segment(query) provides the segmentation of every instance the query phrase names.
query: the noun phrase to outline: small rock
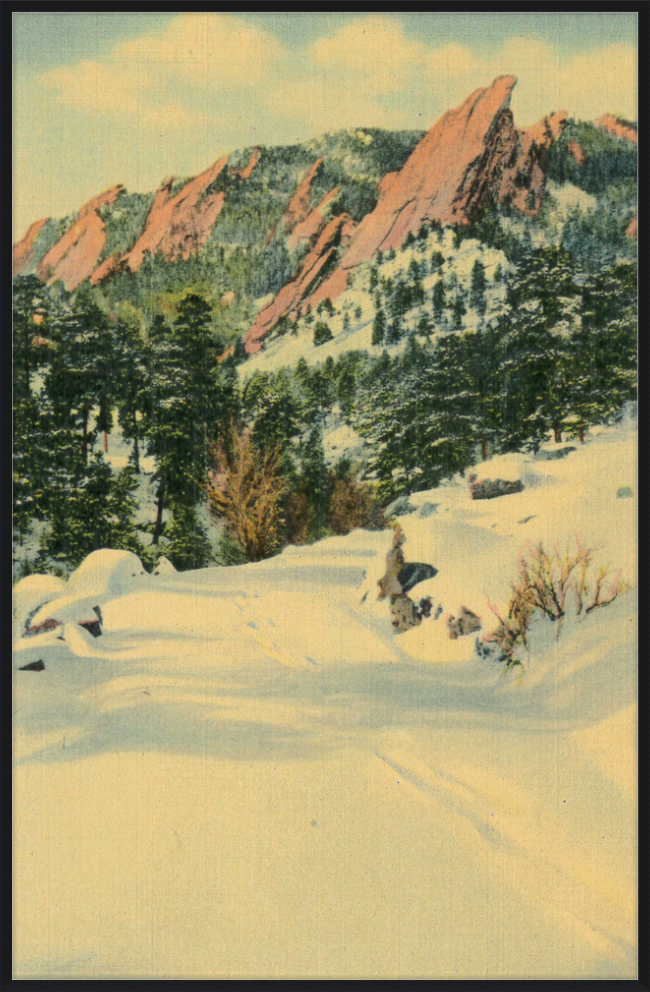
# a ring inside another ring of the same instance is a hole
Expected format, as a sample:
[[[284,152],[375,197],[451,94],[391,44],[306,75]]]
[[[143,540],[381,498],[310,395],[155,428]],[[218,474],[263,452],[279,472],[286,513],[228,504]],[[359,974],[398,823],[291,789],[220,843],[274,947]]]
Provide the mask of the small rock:
[[[39,659],[33,662],[20,667],[18,670],[23,671],[41,671],[45,670],[45,666],[42,660]]]
[[[48,619],[27,628],[23,636],[30,637],[54,629],[62,624],[60,620],[53,618],[48,618]]]
[[[457,617],[450,615],[446,618],[446,622],[448,629],[448,635],[450,639],[456,639],[459,637],[468,635],[481,629],[482,625],[480,618],[474,613],[463,606],[460,607]]]
[[[398,573],[397,578],[402,588],[402,593],[407,593],[415,587],[419,583],[435,576],[438,571],[435,567],[424,563],[406,563]]]
[[[523,491],[525,487],[520,480],[516,480],[512,481],[500,479],[484,479],[480,481],[472,481],[473,476],[470,476],[470,495],[473,500],[486,499],[491,499],[507,495],[519,493]]]
[[[420,518],[426,518],[433,514],[437,512],[439,504],[432,503],[427,501],[421,505],[419,514]]]
[[[633,492],[631,488],[627,486],[623,486],[618,488],[617,493],[617,498],[621,499],[626,498],[633,498]]]

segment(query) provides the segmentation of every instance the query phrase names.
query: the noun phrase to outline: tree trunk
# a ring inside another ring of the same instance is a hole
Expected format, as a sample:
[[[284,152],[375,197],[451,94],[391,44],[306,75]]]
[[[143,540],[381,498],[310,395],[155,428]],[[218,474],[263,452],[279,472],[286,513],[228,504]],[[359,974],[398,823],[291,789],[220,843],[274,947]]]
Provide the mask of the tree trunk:
[[[31,390],[30,375],[31,367],[28,358],[25,363],[26,385],[27,394],[29,397]]]
[[[562,439],[561,428],[557,422],[553,424],[554,440],[555,443],[561,443]]]
[[[165,486],[162,481],[158,489],[156,515],[152,537],[152,545],[158,545],[162,524],[165,490]]]
[[[579,438],[580,442],[584,444],[585,442],[585,433],[586,429],[584,423],[579,424]]]
[[[481,457],[483,461],[487,460],[488,454],[488,440],[484,437],[481,441]]]
[[[108,452],[108,434],[106,430],[104,430],[103,435],[103,448],[104,452]]]
[[[139,448],[138,437],[134,436],[133,450],[132,454],[133,458],[134,471],[138,474],[140,473],[139,452]]]

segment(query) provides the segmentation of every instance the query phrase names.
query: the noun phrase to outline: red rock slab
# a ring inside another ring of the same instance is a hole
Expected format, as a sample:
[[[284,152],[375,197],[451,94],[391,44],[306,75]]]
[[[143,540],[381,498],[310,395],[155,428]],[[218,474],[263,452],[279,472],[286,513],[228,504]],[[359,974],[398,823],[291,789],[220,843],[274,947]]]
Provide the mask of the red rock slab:
[[[633,217],[625,231],[625,235],[636,240],[638,239],[638,214]]]
[[[310,212],[306,218],[296,225],[287,237],[287,245],[290,250],[302,243],[313,242],[325,227],[327,223],[327,219],[324,213],[327,204],[338,195],[341,187],[336,187],[327,193],[319,204]]]
[[[254,323],[244,337],[245,348],[248,353],[255,353],[261,349],[263,339],[282,316],[294,309],[307,298],[330,261],[340,241],[342,229],[350,222],[348,216],[343,214],[334,218],[328,223],[314,246],[305,258],[295,279],[285,285],[270,304],[259,313]]]
[[[167,179],[156,193],[142,233],[133,248],[124,258],[131,271],[137,271],[143,262],[146,253],[162,252],[166,259],[187,259],[206,243],[225,200],[225,192],[206,193],[207,189],[227,165],[228,157],[224,156],[198,176],[188,181],[176,195],[170,196],[173,178]]]
[[[508,110],[511,94],[517,80],[512,75],[496,78],[489,87],[476,90],[459,107],[445,113],[422,138],[401,170],[382,182],[377,207],[363,219],[341,264],[344,268],[349,269],[369,260],[379,251],[400,247],[409,231],[416,232],[423,222],[435,220],[444,223],[468,223],[477,208],[477,200],[496,145],[503,144],[503,116],[508,113],[505,139],[512,145],[512,116]]]
[[[581,165],[585,163],[587,157],[582,147],[576,141],[572,140],[567,143],[567,151],[576,162],[577,164]]]
[[[285,235],[290,234],[298,224],[305,220],[311,211],[311,193],[314,181],[323,162],[323,158],[318,158],[303,177],[278,223],[274,226],[267,239],[267,245],[278,230],[283,231]]]
[[[236,175],[245,181],[249,178],[260,159],[261,151],[259,148],[255,148],[251,155],[247,164],[243,169],[231,169],[230,171],[232,175]]]
[[[93,273],[91,277],[91,285],[96,286],[105,279],[114,275],[125,267],[124,257],[119,251],[109,256]]]
[[[42,218],[29,226],[23,238],[16,243],[13,247],[12,262],[13,276],[19,275],[32,262],[33,254],[34,244],[40,231],[50,218]]]
[[[617,137],[624,138],[636,144],[638,143],[638,135],[636,126],[622,121],[614,115],[607,113],[594,122],[596,126]]]
[[[522,213],[531,216],[536,214],[541,208],[546,181],[547,167],[547,152],[551,145],[559,137],[567,123],[568,115],[567,111],[561,111],[546,117],[537,123],[518,132],[518,145],[514,165],[507,162],[499,173],[497,198],[501,203],[507,198],[510,203]],[[519,174],[527,175],[527,185],[517,185],[516,179]]]
[[[93,273],[103,250],[105,242],[104,224],[99,212],[103,206],[112,205],[124,190],[123,184],[118,184],[84,204],[75,220],[71,223],[62,236],[43,258],[36,269],[40,278],[49,283],[62,280],[67,290],[73,290]]]

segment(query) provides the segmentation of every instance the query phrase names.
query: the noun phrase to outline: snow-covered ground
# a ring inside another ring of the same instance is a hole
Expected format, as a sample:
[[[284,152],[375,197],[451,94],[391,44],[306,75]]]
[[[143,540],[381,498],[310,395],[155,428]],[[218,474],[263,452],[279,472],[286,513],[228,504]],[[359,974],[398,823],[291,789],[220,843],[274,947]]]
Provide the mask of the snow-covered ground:
[[[464,479],[409,497],[414,510],[401,518],[406,560],[433,563],[439,574],[414,589],[452,613],[463,605],[492,625],[486,598],[505,604],[518,553],[530,540],[564,548],[573,537],[601,546],[596,558],[621,571],[633,587],[613,603],[582,618],[568,618],[558,640],[552,623],[534,624],[524,667],[512,671],[474,656],[475,635],[449,641],[443,614],[404,634],[394,634],[387,604],[375,597],[393,532],[358,532],[295,548],[263,563],[147,576],[126,552],[97,552],[65,583],[30,576],[15,588],[15,625],[60,615],[64,626],[14,643],[15,811],[15,978],[180,977],[634,978],[636,973],[636,422],[628,415],[618,426],[595,431],[563,459],[543,461],[517,455],[477,466],[483,477],[522,478],[524,492],[487,501],[471,501]],[[95,603],[104,615],[103,635],[96,639],[76,623],[75,601],[82,620]],[[22,665],[40,660],[44,671],[18,671]]]
[[[442,278],[446,285],[450,303],[459,287],[465,292],[467,313],[463,318],[463,330],[476,331],[481,319],[476,310],[471,307],[469,297],[472,269],[477,259],[484,265],[487,283],[486,296],[487,308],[484,320],[488,320],[499,312],[505,299],[505,284],[493,282],[498,267],[504,275],[509,271],[509,263],[503,252],[483,244],[476,239],[466,239],[455,249],[453,228],[447,227],[430,233],[427,238],[414,245],[400,248],[393,259],[385,258],[378,270],[379,276],[395,281],[400,278],[409,279],[409,266],[413,260],[419,263],[426,262],[427,273],[421,281],[428,301],[424,306],[412,308],[402,321],[404,336],[398,344],[372,348],[372,325],[375,314],[374,292],[370,288],[370,272],[375,264],[370,262],[360,265],[351,276],[351,286],[334,302],[336,313],[332,318],[325,313],[317,319],[326,321],[334,338],[326,344],[315,346],[313,342],[314,324],[300,319],[298,334],[287,333],[281,336],[269,336],[263,348],[238,367],[244,380],[257,371],[276,371],[283,367],[294,367],[302,357],[310,366],[323,362],[331,355],[335,360],[348,351],[364,350],[380,354],[384,347],[393,355],[401,353],[406,347],[408,334],[414,332],[419,318],[425,313],[431,315],[431,297],[434,285]],[[440,252],[445,260],[438,270],[429,273],[432,252]],[[436,328],[430,339],[448,332]],[[344,328],[344,318],[347,313],[349,328]]]

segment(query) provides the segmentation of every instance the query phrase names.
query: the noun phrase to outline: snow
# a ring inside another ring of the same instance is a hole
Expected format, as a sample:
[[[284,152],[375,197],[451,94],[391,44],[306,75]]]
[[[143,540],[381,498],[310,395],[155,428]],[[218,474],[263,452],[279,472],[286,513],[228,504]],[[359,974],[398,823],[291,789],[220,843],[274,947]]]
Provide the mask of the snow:
[[[636,491],[636,421],[627,415],[615,426],[592,432],[565,459],[533,463],[530,455],[507,456],[526,486],[523,493],[472,502],[465,477],[408,498],[417,511],[401,517],[406,560],[428,562],[440,571],[411,592],[414,599],[429,594],[445,613],[402,635],[393,633],[387,602],[375,597],[393,532],[359,531],[296,548],[261,563],[180,573],[139,574],[128,552],[101,551],[86,560],[65,586],[32,576],[16,586],[15,617],[37,598],[67,596],[79,606],[96,596],[105,618],[102,637],[95,639],[74,622],[14,644],[15,977],[372,977],[629,979],[636,977],[636,498],[616,499],[620,485]],[[599,547],[596,558],[622,570],[633,589],[586,617],[568,617],[560,637],[550,622],[534,622],[523,667],[512,671],[473,656],[474,635],[449,641],[443,617],[464,605],[492,624],[486,600],[506,604],[518,554],[530,541],[563,547],[576,536]],[[488,477],[505,477],[502,458],[476,466]],[[46,665],[42,673],[16,670],[37,659]]]

